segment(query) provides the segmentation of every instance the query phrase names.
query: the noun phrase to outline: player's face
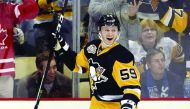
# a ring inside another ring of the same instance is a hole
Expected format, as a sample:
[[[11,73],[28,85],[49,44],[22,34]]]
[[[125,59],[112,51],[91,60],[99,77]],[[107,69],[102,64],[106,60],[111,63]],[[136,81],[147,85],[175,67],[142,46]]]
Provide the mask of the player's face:
[[[142,29],[142,33],[141,36],[142,42],[147,44],[152,43],[156,43],[157,34],[157,30],[148,26],[146,26],[146,27]]]
[[[56,74],[57,69],[55,60],[53,60],[55,59],[51,60],[50,65],[47,76],[45,81],[46,83],[50,83],[54,81]],[[47,65],[47,61],[43,61],[42,63],[44,67]],[[44,73],[42,71],[39,73]],[[45,70],[45,69],[44,68],[44,70]]]
[[[2,1],[4,0],[0,0],[0,3],[4,2]]]
[[[116,41],[116,37],[117,38],[119,33],[118,28],[117,26],[102,26],[101,29],[100,33],[100,37],[103,42],[103,46],[113,45],[112,44]]]
[[[154,57],[153,55],[150,61],[150,63],[148,63],[148,66],[154,75],[161,76],[163,75],[165,68],[165,61],[164,57],[162,53],[157,53],[159,54],[155,54]]]

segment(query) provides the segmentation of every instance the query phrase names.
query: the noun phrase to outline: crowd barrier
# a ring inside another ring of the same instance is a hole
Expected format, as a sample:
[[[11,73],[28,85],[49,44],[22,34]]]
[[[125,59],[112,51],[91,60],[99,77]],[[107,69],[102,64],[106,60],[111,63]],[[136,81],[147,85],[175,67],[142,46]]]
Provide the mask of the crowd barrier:
[[[90,101],[91,100],[41,100],[38,109],[89,109]],[[189,109],[190,107],[190,101],[188,100],[153,100],[144,100],[139,103],[139,109]],[[11,109],[34,109],[35,104],[35,100],[0,100],[0,105],[2,108]]]

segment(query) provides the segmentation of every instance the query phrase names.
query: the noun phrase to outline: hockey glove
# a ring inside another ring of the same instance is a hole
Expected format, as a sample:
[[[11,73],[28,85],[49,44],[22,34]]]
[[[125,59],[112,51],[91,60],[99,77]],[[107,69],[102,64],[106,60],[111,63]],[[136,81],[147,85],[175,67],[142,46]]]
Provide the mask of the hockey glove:
[[[136,109],[136,103],[133,101],[128,99],[126,100],[122,100],[121,103],[121,109]]]
[[[15,43],[23,44],[25,40],[24,39],[24,35],[23,31],[19,28],[14,27],[13,32],[13,38]]]
[[[74,70],[76,61],[76,56],[77,54],[68,47],[70,46],[66,43],[64,38],[60,36],[59,36],[57,37],[56,37],[58,41],[57,42],[56,46],[55,46],[54,50],[57,51],[57,52],[59,56],[63,56],[64,58],[64,62],[70,70]]]
[[[61,47],[64,51],[68,51],[69,47],[69,46],[66,42],[64,38],[59,35],[57,35],[54,33],[52,33],[53,36],[57,38],[58,43],[56,44],[55,49],[56,51],[60,49]]]

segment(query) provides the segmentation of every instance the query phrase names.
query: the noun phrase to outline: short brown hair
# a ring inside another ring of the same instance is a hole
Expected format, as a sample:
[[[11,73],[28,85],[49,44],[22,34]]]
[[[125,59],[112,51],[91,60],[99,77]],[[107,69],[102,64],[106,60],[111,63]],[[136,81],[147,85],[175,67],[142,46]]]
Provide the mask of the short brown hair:
[[[161,53],[163,56],[165,60],[165,54],[159,49],[151,49],[149,50],[148,51],[146,57],[146,63],[150,63],[151,60],[153,56],[155,56],[157,54]]]
[[[36,66],[38,69],[43,70],[43,67],[42,62],[44,61],[48,61],[49,56],[49,52],[47,51],[43,51],[45,52],[39,53],[36,57],[36,61],[35,59]],[[53,55],[50,59],[52,59],[50,60],[54,59],[54,57]]]

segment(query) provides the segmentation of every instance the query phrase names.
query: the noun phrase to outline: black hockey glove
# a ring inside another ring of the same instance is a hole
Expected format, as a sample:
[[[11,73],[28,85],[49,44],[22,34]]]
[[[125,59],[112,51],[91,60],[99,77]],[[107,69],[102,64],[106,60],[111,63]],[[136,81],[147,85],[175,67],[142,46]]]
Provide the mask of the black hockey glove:
[[[52,36],[57,40],[57,43],[55,47],[54,48],[55,51],[58,51],[59,54],[57,55],[62,56],[64,57],[64,62],[70,70],[73,70],[75,67],[76,56],[77,54],[69,48],[69,46],[66,42],[64,38],[65,37],[63,37],[60,35],[61,25],[64,19],[63,15],[55,15],[54,17],[54,21],[56,25],[57,23],[56,30],[53,34],[52,32]]]
[[[136,109],[136,103],[134,101],[130,100],[122,100],[121,103],[121,109]]]
[[[64,38],[59,35],[55,35],[53,32],[52,34],[55,38],[56,36],[56,38],[58,42],[56,45],[55,49],[56,51],[60,49],[61,47],[64,51],[68,51],[69,47],[69,46],[66,42]]]

